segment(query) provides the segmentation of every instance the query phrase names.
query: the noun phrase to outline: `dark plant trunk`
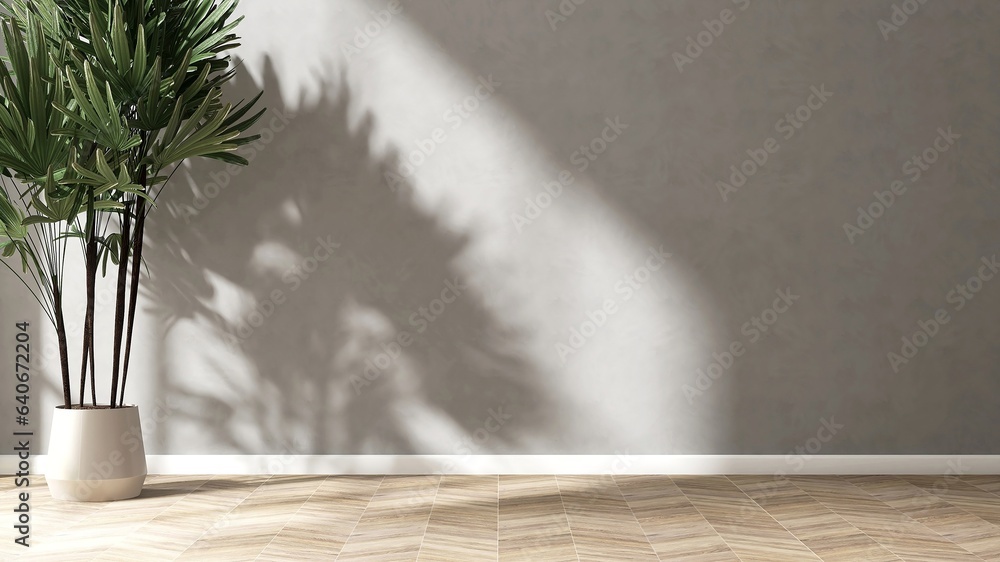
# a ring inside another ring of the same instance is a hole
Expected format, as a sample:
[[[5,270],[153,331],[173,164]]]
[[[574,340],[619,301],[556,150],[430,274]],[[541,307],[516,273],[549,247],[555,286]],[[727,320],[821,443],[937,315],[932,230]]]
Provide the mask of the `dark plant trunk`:
[[[90,345],[90,400],[93,405],[97,407],[97,375],[95,374],[94,363],[94,342],[91,338]]]
[[[89,303],[88,306],[88,313],[85,317],[84,323],[83,346],[81,374],[79,389],[79,406],[83,407],[86,384],[88,367],[89,351],[91,332],[89,324]]]
[[[72,406],[72,402],[70,386],[70,378],[68,358],[68,347],[62,302],[62,296],[58,278],[54,275],[52,280],[53,290],[53,297],[55,312],[56,327],[60,358],[64,403],[64,407],[68,409]]]
[[[144,235],[145,219],[145,199],[137,196],[136,207],[136,223],[133,236],[132,259],[132,275],[130,288],[128,322],[126,332],[126,341],[123,365],[119,404],[124,404],[124,395],[130,361],[130,356],[141,269],[141,264]],[[147,180],[147,173],[144,165],[140,172],[139,183],[145,191]]]
[[[87,238],[86,251],[86,280],[87,302],[84,326],[83,355],[83,361],[81,369],[80,406],[83,407],[88,367],[88,359],[93,365],[92,358],[94,351],[94,325],[95,291],[97,267],[97,249],[95,215],[93,207],[94,199],[92,190],[88,202],[88,212],[86,234]],[[96,374],[91,372],[93,378]]]
[[[121,370],[121,357],[125,315],[128,264],[130,243],[131,215],[127,204],[122,219],[117,285],[115,319],[113,361],[112,367],[111,408],[115,407]]]
[[[91,345],[90,356],[91,389],[92,402],[93,406],[97,407],[96,386],[95,359],[94,344],[92,339]]]

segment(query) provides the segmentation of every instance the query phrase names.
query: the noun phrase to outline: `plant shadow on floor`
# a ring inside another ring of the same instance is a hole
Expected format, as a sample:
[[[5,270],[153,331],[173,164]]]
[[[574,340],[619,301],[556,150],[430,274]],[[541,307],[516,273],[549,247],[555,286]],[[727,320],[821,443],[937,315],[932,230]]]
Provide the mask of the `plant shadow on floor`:
[[[516,449],[522,437],[516,427],[539,429],[551,424],[538,374],[522,350],[527,337],[522,328],[505,324],[485,287],[466,285],[456,261],[468,248],[470,237],[444,228],[438,216],[447,209],[426,209],[410,184],[391,190],[383,174],[398,169],[396,155],[379,156],[370,150],[374,121],[369,113],[353,127],[351,94],[344,81],[324,80],[319,101],[300,100],[294,111],[283,99],[271,62],[265,62],[263,84],[256,84],[242,71],[227,93],[230,99],[249,98],[262,87],[268,112],[255,128],[267,129],[256,147],[239,151],[252,160],[249,168],[230,172],[220,163],[204,159],[177,173],[151,217],[147,296],[163,326],[158,391],[171,402],[169,417],[149,440],[163,452],[285,454],[472,454]],[[447,304],[454,291],[441,293],[455,284],[461,294]],[[495,412],[505,423],[487,422]]]
[[[256,478],[238,477],[204,476],[200,477],[182,476],[161,476],[152,482],[147,481],[140,495],[137,500],[171,496],[182,496],[212,494],[227,490],[244,490],[249,493],[261,486],[265,481],[269,482],[273,480],[275,484],[282,486],[311,483],[320,483],[329,477],[324,475],[300,475],[296,476],[286,476],[269,479],[265,476]],[[190,484],[191,480],[202,480],[193,490]]]

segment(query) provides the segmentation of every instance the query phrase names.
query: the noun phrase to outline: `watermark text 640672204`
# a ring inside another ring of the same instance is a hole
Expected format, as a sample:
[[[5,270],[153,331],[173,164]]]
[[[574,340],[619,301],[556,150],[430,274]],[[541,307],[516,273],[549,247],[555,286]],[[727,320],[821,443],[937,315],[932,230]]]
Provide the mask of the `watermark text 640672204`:
[[[14,351],[13,355],[14,363],[12,368],[14,375],[13,387],[15,403],[13,415],[15,424],[12,439],[15,444],[13,452],[18,464],[14,476],[14,516],[15,544],[24,547],[30,547],[31,523],[30,480],[31,456],[33,433],[30,428],[31,337],[29,331],[30,324],[24,320],[15,324]]]

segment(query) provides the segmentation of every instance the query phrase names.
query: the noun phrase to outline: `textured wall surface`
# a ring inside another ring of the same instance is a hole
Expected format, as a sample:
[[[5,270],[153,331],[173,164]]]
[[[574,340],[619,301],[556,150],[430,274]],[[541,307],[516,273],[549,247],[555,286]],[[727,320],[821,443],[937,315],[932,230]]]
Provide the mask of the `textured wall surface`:
[[[369,453],[782,454],[823,438],[820,453],[1000,454],[1000,321],[1000,277],[987,265],[1000,248],[997,150],[1000,146],[1000,4],[987,0],[792,2],[756,0],[668,1],[427,1],[296,0],[278,3],[245,1],[241,75],[230,94],[243,98],[263,86],[269,113],[246,171],[198,161],[178,175],[156,212],[140,347],[130,391],[145,412],[148,453]]]

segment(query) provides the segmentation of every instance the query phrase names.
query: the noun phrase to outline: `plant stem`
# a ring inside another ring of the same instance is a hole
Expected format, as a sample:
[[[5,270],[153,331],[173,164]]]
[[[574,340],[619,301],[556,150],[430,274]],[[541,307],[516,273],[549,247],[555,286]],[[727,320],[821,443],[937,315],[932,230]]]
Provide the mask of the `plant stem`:
[[[91,392],[92,402],[93,406],[97,407],[96,386],[95,357],[93,337],[91,342],[90,357],[91,386]]]
[[[60,356],[64,402],[65,408],[70,409],[72,402],[70,388],[70,381],[68,357],[68,348],[66,330],[65,328],[61,289],[59,283],[58,277],[54,274],[52,280],[55,320]]]
[[[136,209],[136,223],[133,236],[132,261],[132,276],[131,280],[128,322],[126,333],[126,343],[122,374],[120,404],[124,404],[124,396],[130,360],[130,356],[140,276],[145,223],[145,199],[137,196]],[[147,172],[146,167],[142,166],[139,177],[139,183],[145,191],[147,180]]]
[[[96,274],[98,265],[97,260],[97,246],[95,222],[94,197],[93,190],[91,190],[88,197],[86,234],[87,238],[86,253],[86,280],[87,302],[84,330],[83,351],[83,363],[81,369],[80,406],[83,406],[87,375],[88,359],[92,358],[94,351],[94,346],[93,342]],[[96,376],[92,371],[91,376]]]
[[[113,361],[112,368],[111,406],[114,407],[118,391],[123,332],[124,328],[129,247],[131,224],[131,216],[128,203],[122,217],[116,300]]]

